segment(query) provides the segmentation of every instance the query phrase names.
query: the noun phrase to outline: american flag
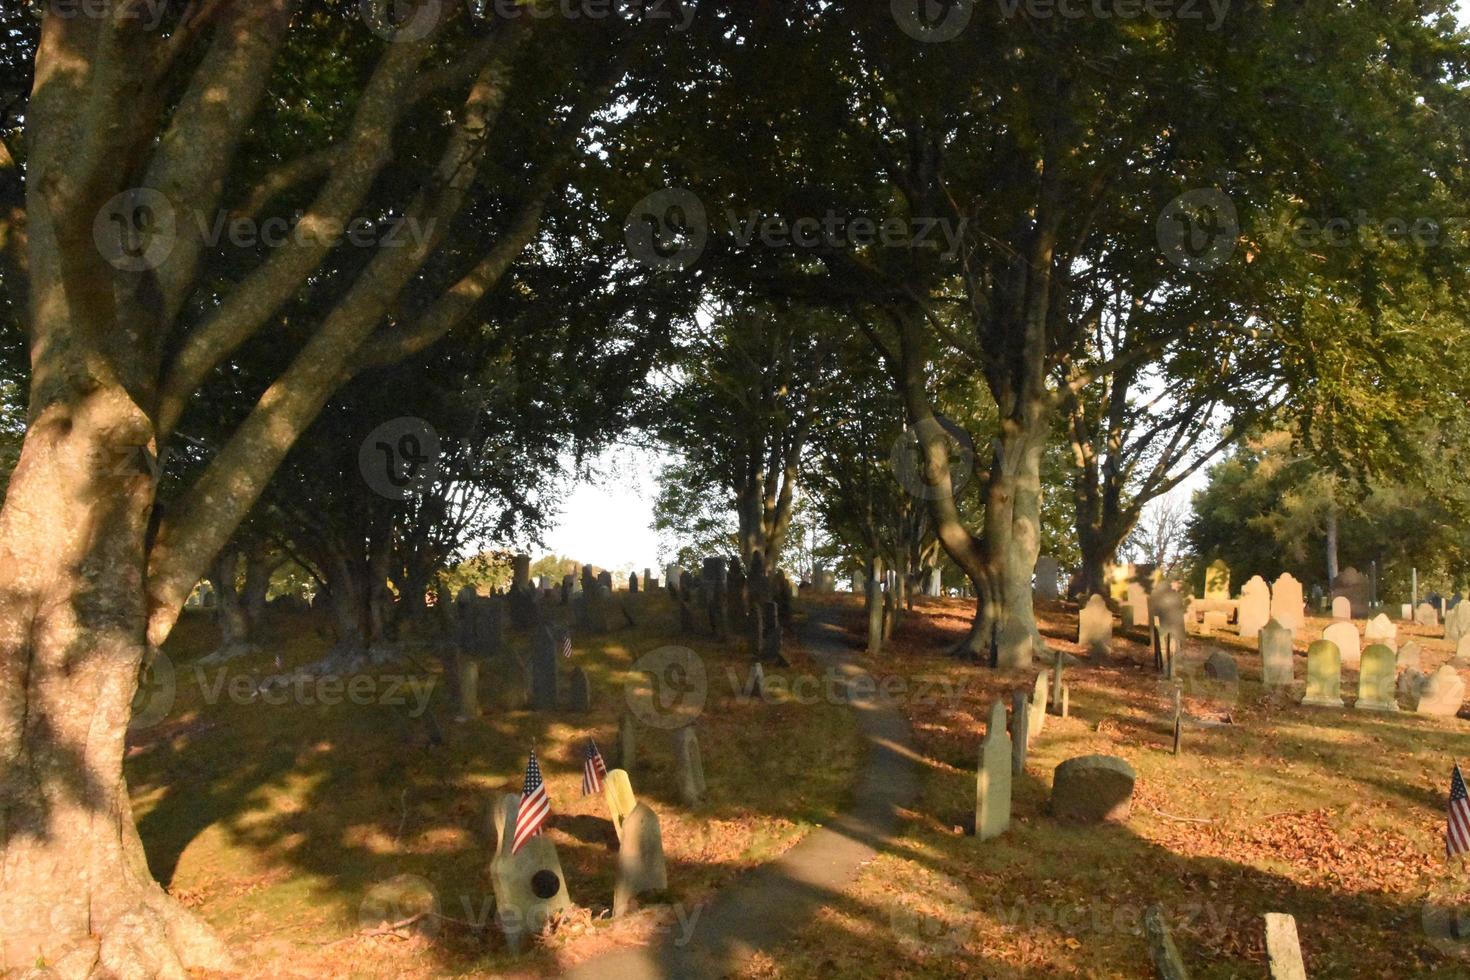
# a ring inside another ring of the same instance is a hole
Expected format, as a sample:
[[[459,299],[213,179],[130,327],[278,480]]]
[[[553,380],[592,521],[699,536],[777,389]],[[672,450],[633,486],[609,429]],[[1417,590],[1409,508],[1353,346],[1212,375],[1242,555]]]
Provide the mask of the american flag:
[[[602,792],[603,781],[607,771],[605,763],[593,739],[589,736],[583,770],[582,795],[584,797]]]
[[[572,643],[570,631],[562,633],[561,646],[562,655],[566,658],[572,657]]]
[[[526,769],[522,795],[516,818],[512,840],[512,854],[518,853],[525,843],[540,833],[550,814],[550,803],[535,752],[533,747]]]
[[[1448,858],[1470,851],[1470,798],[1459,766],[1456,764],[1452,773],[1446,835],[1446,850]]]

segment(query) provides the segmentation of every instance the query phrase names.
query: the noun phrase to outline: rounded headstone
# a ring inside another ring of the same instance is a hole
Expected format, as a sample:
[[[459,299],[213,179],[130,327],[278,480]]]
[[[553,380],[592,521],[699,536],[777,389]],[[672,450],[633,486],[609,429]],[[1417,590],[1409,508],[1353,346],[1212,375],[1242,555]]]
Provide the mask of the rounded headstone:
[[[1137,777],[1131,765],[1122,758],[1105,755],[1090,755],[1067,760],[1056,767],[1051,797],[1051,813],[1057,820],[1080,823],[1121,822],[1127,819],[1131,811],[1132,796]]]

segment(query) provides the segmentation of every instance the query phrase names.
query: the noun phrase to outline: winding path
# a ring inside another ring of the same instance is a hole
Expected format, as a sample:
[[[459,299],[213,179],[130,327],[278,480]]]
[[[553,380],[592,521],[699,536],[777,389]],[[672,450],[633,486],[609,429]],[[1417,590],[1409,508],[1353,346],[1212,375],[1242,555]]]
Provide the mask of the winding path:
[[[701,909],[690,933],[674,928],[656,945],[607,953],[584,963],[563,975],[571,980],[650,980],[725,977],[756,952],[771,950],[794,935],[822,905],[839,893],[891,838],[898,826],[897,808],[907,805],[917,793],[917,775],[910,727],[901,710],[877,696],[852,701],[866,753],[852,807],[825,826],[808,835],[777,860],[744,873]],[[805,648],[820,667],[832,669],[851,681],[864,675],[834,624],[836,609],[816,607],[802,632]]]

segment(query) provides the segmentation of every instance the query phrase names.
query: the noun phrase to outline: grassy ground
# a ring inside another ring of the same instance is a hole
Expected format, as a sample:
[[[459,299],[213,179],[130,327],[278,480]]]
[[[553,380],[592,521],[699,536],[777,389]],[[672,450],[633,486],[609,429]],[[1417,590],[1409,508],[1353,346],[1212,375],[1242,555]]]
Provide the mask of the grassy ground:
[[[1035,673],[979,671],[935,655],[967,625],[970,604],[939,600],[906,621],[887,654],[867,665],[875,674],[928,679],[928,685],[909,683],[905,707],[915,727],[923,764],[922,795],[896,848],[869,866],[841,901],[824,910],[789,947],[756,961],[744,974],[750,977],[1153,976],[1141,925],[1146,907],[1160,905],[1196,978],[1265,976],[1263,913],[1291,912],[1297,919],[1309,977],[1466,977],[1468,943],[1434,938],[1423,924],[1424,910],[1448,894],[1467,899],[1465,866],[1446,872],[1442,832],[1450,766],[1469,745],[1466,720],[1299,708],[1307,636],[1317,637],[1328,621],[1314,619],[1298,637],[1297,686],[1292,698],[1264,691],[1254,647],[1232,635],[1190,640],[1185,652],[1196,665],[1216,647],[1237,655],[1242,684],[1213,685],[1187,670],[1186,703],[1198,716],[1234,723],[1186,730],[1184,755],[1172,755],[1168,695],[1154,673],[1141,631],[1117,638],[1111,663],[1070,667],[1071,718],[1049,717],[1015,789],[1013,825],[1003,837],[981,844],[960,829],[973,815],[977,748],[990,704],[1035,681]],[[1063,760],[1092,752],[1127,758],[1139,775],[1132,817],[1122,826],[1081,829],[1061,827],[1044,814],[1054,767]],[[1077,656],[1075,607],[1058,603],[1040,611],[1049,644]],[[1420,640],[1426,674],[1453,652],[1432,631],[1400,624],[1400,637]],[[1347,671],[1342,688],[1351,702],[1357,675]]]
[[[709,796],[691,812],[677,801],[667,733],[644,728],[632,779],[636,794],[660,814],[673,902],[691,908],[740,871],[776,857],[843,805],[853,780],[855,729],[847,709],[835,704],[799,704],[787,696],[756,704],[738,699],[728,670],[742,677],[747,661],[739,645],[718,648],[706,638],[680,638],[672,604],[661,594],[628,597],[637,625],[597,638],[574,635],[575,658],[591,676],[595,702],[591,714],[492,713],[467,725],[453,723],[444,693],[435,689],[429,710],[439,721],[446,743],[433,747],[424,718],[414,717],[417,692],[382,670],[357,691],[308,688],[275,705],[243,695],[247,679],[271,673],[277,653],[287,668],[319,658],[329,643],[325,622],[308,614],[280,615],[261,654],[220,667],[195,664],[214,642],[214,629],[202,615],[183,621],[165,651],[175,670],[177,694],[166,718],[131,735],[127,771],[139,827],[154,872],[176,897],[199,910],[231,944],[249,976],[548,976],[609,946],[646,941],[655,930],[679,927],[665,907],[610,919],[616,840],[602,799],[580,797],[581,747],[590,733],[616,766],[616,731],[633,660],[670,641],[699,652],[709,672],[709,700],[699,725]],[[519,793],[528,747],[535,740],[555,812],[550,826],[578,912],[527,956],[509,958],[494,925],[486,867],[491,853],[481,832],[487,801],[503,792]],[[418,876],[434,891],[440,914],[399,935],[366,935],[378,889],[402,875]],[[417,685],[435,679],[433,657],[420,656],[429,673],[412,678]],[[529,635],[511,633],[512,644],[525,651]],[[546,611],[555,620],[565,611],[553,604]]]

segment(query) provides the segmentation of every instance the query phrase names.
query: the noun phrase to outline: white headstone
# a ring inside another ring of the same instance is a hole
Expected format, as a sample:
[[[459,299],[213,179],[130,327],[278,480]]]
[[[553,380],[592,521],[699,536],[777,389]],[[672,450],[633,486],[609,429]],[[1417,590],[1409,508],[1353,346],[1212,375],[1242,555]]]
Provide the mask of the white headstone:
[[[1243,585],[1238,607],[1238,616],[1239,636],[1243,639],[1255,639],[1270,619],[1271,599],[1270,587],[1261,576],[1254,576]]]
[[[975,821],[975,835],[981,842],[998,836],[1008,828],[1011,814],[1012,762],[1012,750],[1011,741],[1006,729],[1006,709],[1000,701],[996,701],[991,709],[986,735],[981,746],[977,778]]]
[[[1351,600],[1345,596],[1337,596],[1332,601],[1331,611],[1333,619],[1342,620],[1352,620],[1352,607]]]
[[[1396,647],[1397,627],[1387,615],[1381,613],[1369,621],[1365,629],[1365,641],[1370,644],[1379,643],[1392,647]]]
[[[1335,644],[1340,652],[1342,666],[1356,667],[1360,661],[1361,639],[1356,625],[1351,622],[1338,622],[1328,627],[1324,632],[1322,638]]]
[[[1284,626],[1293,631],[1301,629],[1305,624],[1304,592],[1302,584],[1287,572],[1275,581],[1272,589],[1271,616]]]

